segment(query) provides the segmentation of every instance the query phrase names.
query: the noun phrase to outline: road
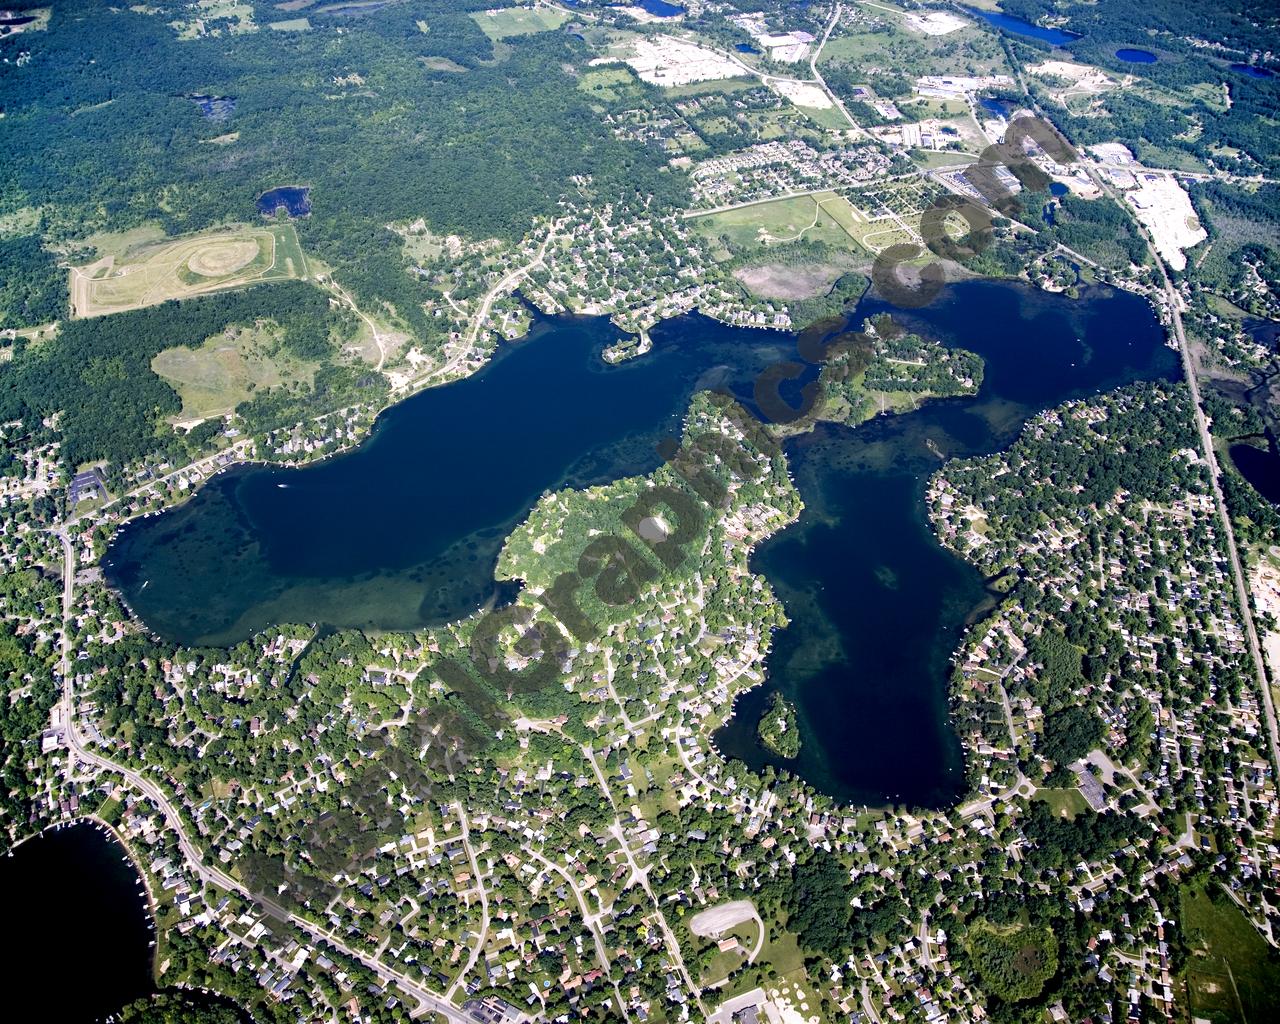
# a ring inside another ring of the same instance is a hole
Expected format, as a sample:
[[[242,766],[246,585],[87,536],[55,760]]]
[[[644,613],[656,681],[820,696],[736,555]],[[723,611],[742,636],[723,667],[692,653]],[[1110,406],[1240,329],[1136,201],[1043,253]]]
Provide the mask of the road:
[[[1273,771],[1280,771],[1280,743],[1273,698],[1249,600],[1249,591],[1221,484],[1221,473],[1200,394],[1194,356],[1187,341],[1180,311],[1180,297],[1169,276],[1166,265],[1156,249],[1153,236],[1136,217],[1133,221],[1146,243],[1149,254],[1160,275],[1171,325],[1181,358],[1187,385],[1192,399],[1194,416],[1202,454],[1207,464],[1215,506],[1227,553],[1238,607],[1250,654],[1261,699]],[[1096,184],[1114,201],[1123,206],[1110,183],[1099,171],[1096,164],[1084,163]]]
[[[519,280],[536,268],[543,265],[547,250],[556,238],[554,226],[542,242],[534,259],[528,263],[509,272],[486,293],[471,323],[464,341],[457,353],[443,364],[420,377],[404,384],[405,390],[412,391],[446,375],[471,354],[480,331],[494,303],[500,295],[511,289]],[[449,302],[457,307],[450,296]]]
[[[1186,379],[1193,402],[1194,416],[1203,454],[1208,465],[1215,504],[1226,547],[1238,605],[1261,696],[1273,770],[1280,771],[1280,745],[1273,699],[1249,601],[1249,592],[1220,481],[1221,473],[1199,390],[1193,355],[1187,342],[1179,309],[1179,298],[1149,235],[1143,227],[1151,255],[1162,277],[1172,325],[1182,359]]]
[[[859,136],[865,139],[871,138],[849,113],[843,102],[826,83],[817,66],[820,55],[843,12],[842,5],[837,4],[820,41],[810,57],[810,71],[814,82],[819,85],[844,117],[852,130]]]
[[[481,955],[487,937],[490,920],[487,896],[484,886],[484,881],[470,838],[469,826],[463,806],[459,803],[454,805],[461,827],[463,848],[468,858],[479,895],[481,907],[481,923],[475,946],[471,951],[464,966],[446,994],[450,999],[454,998]]]
[[[618,842],[631,871],[624,889],[634,882],[639,884],[653,905],[653,915],[663,932],[666,945],[677,969],[703,1018],[707,1018],[707,1012],[701,998],[701,990],[686,967],[678,941],[668,925],[648,880],[647,871],[636,862],[620,821],[615,817],[608,829]],[[598,783],[610,806],[616,812],[616,803],[589,744],[584,744],[582,749],[592,768]]]
[[[383,337],[373,320],[360,309],[352,298],[331,276],[320,275],[316,277],[317,283],[330,289],[363,320],[370,329],[375,343],[379,351],[379,357],[375,370],[382,371],[387,355],[387,347],[383,341]]]

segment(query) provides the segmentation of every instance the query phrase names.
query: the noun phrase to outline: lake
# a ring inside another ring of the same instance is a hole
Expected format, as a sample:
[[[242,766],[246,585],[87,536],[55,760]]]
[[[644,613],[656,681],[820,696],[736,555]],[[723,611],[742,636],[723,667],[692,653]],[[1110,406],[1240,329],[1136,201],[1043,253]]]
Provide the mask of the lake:
[[[547,489],[588,486],[657,467],[656,441],[676,432],[693,391],[715,386],[745,397],[758,371],[795,354],[792,335],[723,325],[692,314],[656,326],[650,354],[610,367],[599,356],[620,334],[603,318],[538,317],[527,341],[504,346],[479,374],[406,400],[380,416],[371,437],[352,453],[301,470],[251,466],[222,473],[176,510],[125,526],[102,561],[105,574],[148,625],[172,641],[227,645],[278,622],[311,622],[376,629],[406,629],[466,616],[497,594],[492,572],[503,540]],[[957,456],[989,452],[1009,443],[1027,416],[1079,394],[1141,378],[1168,376],[1178,365],[1146,303],[1125,293],[1089,288],[1078,302],[1004,281],[955,284],[923,312],[896,313],[904,324],[981,353],[989,364],[980,396],[932,403],[909,415],[879,419],[856,430],[830,426],[788,443],[794,474],[808,509],[801,521],[761,547],[755,564],[778,589],[792,620],[769,663],[770,684],[798,702],[807,740],[798,767],[806,779],[840,799],[941,806],[956,796],[963,781],[959,747],[946,722],[946,663],[964,624],[986,598],[980,576],[936,545],[924,517],[923,481],[938,464],[927,442]],[[766,759],[753,737],[766,689],[742,697],[737,719],[716,738],[724,752],[759,767]],[[863,299],[850,321],[890,309],[879,299]]]
[[[1230,65],[1230,69],[1251,78],[1263,79],[1273,77],[1275,73],[1267,68],[1258,66],[1238,63],[1234,63]]]
[[[1156,54],[1148,50],[1132,48],[1122,48],[1115,51],[1115,56],[1123,62],[1141,64],[1152,64],[1157,62],[1158,58]]]
[[[467,616],[494,595],[493,567],[504,539],[544,491],[567,486],[582,487],[656,469],[658,440],[676,433],[694,390],[723,385],[748,396],[755,374],[795,352],[790,334],[725,326],[707,318],[689,315],[654,328],[652,352],[610,367],[599,353],[624,336],[604,318],[539,318],[526,341],[503,346],[481,372],[461,381],[413,396],[380,416],[370,439],[353,452],[306,469],[240,468],[220,474],[180,508],[126,526],[102,565],[134,610],[157,632],[182,643],[231,644],[277,622],[317,622],[346,627],[408,629]]]
[[[22,938],[8,943],[5,964],[7,1001],[10,1006],[47,1007],[41,1017],[76,1024],[103,1019],[129,1002],[153,991],[150,917],[139,877],[120,846],[108,832],[86,822],[45,833],[20,845],[10,857],[0,858],[0,890],[5,893],[10,935]]]
[[[1060,29],[1043,27],[1021,18],[1005,14],[962,5],[962,9],[972,16],[980,19],[995,27],[1011,33],[1037,39],[1049,43],[1054,46],[1063,46],[1082,37],[1078,34]]]
[[[1017,105],[1014,101],[989,97],[980,97],[979,102],[980,107],[999,118],[1007,119]]]
[[[925,512],[924,493],[929,475],[942,465],[934,449],[954,458],[992,453],[1012,443],[1026,418],[1069,399],[1139,379],[1171,379],[1178,374],[1178,361],[1148,305],[1136,296],[1101,288],[1084,288],[1078,301],[1009,283],[973,282],[950,288],[930,306],[911,314],[893,311],[902,325],[984,356],[985,380],[977,396],[928,403],[914,413],[879,418],[855,429],[831,425],[789,441],[786,451],[807,509],[797,523],[763,543],[752,565],[773,583],[792,621],[775,639],[767,684],[739,697],[732,721],[714,737],[720,751],[758,769],[768,763],[791,768],[819,789],[850,803],[945,807],[963,795],[964,777],[961,745],[949,726],[946,686],[950,658],[967,626],[989,603],[982,575],[937,544]],[[796,703],[805,745],[793,766],[767,753],[755,739],[755,725],[775,688]],[[891,310],[881,300],[863,300],[858,316]]]
[[[1232,463],[1249,484],[1264,498],[1273,503],[1280,504],[1280,457],[1267,448],[1260,448],[1246,443],[1238,443],[1230,445],[1229,452]]]
[[[638,6],[642,8],[651,15],[662,18],[671,18],[685,14],[685,7],[674,4],[668,3],[663,0],[639,0]]]
[[[280,186],[264,192],[256,201],[257,211],[266,216],[273,216],[282,208],[292,217],[306,216],[310,213],[311,205],[309,197],[310,186]]]

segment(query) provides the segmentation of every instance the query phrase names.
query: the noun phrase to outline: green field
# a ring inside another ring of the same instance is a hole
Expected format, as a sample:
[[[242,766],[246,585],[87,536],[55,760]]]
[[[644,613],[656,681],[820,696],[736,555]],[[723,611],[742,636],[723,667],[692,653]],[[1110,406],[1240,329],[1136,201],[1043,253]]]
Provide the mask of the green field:
[[[232,327],[208,339],[198,348],[176,347],[163,350],[152,359],[151,368],[156,374],[172,384],[182,400],[181,420],[188,421],[224,415],[252,396],[256,390],[297,382],[311,383],[317,365],[296,359],[280,349],[278,341],[279,330],[267,323],[249,327]]]
[[[841,248],[849,248],[853,240],[837,219],[841,200],[832,193],[822,193],[815,196],[802,196],[759,203],[697,218],[693,222],[699,230],[712,237],[727,236],[735,248],[742,249],[761,247],[804,239],[810,241],[822,241]]]
[[[235,226],[188,236],[156,239],[152,231],[139,231],[133,236],[115,236],[97,250],[108,250],[97,261],[70,270],[70,290],[74,317],[88,317],[156,305],[162,302],[250,284],[307,278],[307,265],[295,230],[291,224],[279,223],[266,226]]]
[[[642,91],[637,78],[627,67],[595,68],[582,74],[578,83],[578,88],[589,95],[597,96],[611,103],[625,97],[642,95]]]
[[[495,41],[557,29],[568,20],[568,15],[562,11],[543,7],[519,7],[498,10],[474,12],[471,16],[490,39]]]
[[[1057,816],[1073,818],[1089,809],[1083,795],[1076,789],[1042,789],[1037,791],[1036,798],[1045,802]]]
[[[803,240],[823,242],[837,248],[874,254],[890,245],[913,240],[913,235],[889,218],[870,219],[870,215],[854,206],[845,198],[833,192],[821,193],[762,202],[727,211],[695,217],[692,222],[709,239],[727,238],[732,248],[741,251]],[[905,211],[902,218],[910,229],[918,226],[919,215]]]
[[[1280,955],[1266,943],[1220,887],[1213,897],[1206,888],[1185,888],[1182,893],[1181,925],[1190,955],[1186,971],[1191,1014],[1219,1024],[1254,1022],[1280,1019]]]
[[[977,158],[969,154],[953,151],[931,151],[915,149],[911,151],[911,159],[919,165],[927,169],[956,166],[977,162]]]

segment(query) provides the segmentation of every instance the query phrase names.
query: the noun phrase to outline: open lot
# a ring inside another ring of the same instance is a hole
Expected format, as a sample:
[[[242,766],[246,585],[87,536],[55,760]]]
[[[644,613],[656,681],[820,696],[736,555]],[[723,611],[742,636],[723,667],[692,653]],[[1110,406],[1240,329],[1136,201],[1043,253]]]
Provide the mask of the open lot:
[[[266,323],[247,326],[233,326],[207,340],[197,348],[179,346],[162,351],[152,359],[151,370],[174,386],[182,401],[181,421],[189,422],[227,414],[258,390],[295,382],[311,382],[317,365],[301,361],[280,350],[277,327]]]
[[[642,90],[634,74],[627,67],[600,67],[587,72],[580,77],[577,88],[590,95],[597,96],[612,103],[624,97],[637,97],[642,95]]]
[[[828,192],[760,202],[696,218],[692,221],[700,230],[712,236],[727,236],[737,248],[767,247],[776,244],[801,240],[822,241],[839,248],[849,248],[853,240],[837,218],[849,218],[847,203],[834,193]]]
[[[1190,953],[1186,975],[1192,1014],[1216,1022],[1280,1020],[1280,958],[1254,929],[1226,894],[1219,889],[1215,895],[1203,888],[1183,889],[1181,923]]]
[[[778,263],[768,263],[739,268],[733,275],[752,292],[762,297],[789,300],[808,298],[827,293],[836,280],[846,271],[843,267],[835,264],[819,262],[798,264]]]
[[[690,930],[695,936],[714,936],[722,934],[738,924],[759,918],[751,900],[736,900],[701,911],[692,917],[689,924]]]
[[[490,39],[497,40],[549,31],[560,27],[569,17],[565,12],[545,7],[518,7],[512,8],[474,12],[471,16]]]
[[[145,241],[110,252],[89,265],[71,268],[70,282],[73,316],[80,317],[98,316],[250,284],[307,277],[307,266],[293,226],[281,224],[261,227],[232,227],[190,236]]]

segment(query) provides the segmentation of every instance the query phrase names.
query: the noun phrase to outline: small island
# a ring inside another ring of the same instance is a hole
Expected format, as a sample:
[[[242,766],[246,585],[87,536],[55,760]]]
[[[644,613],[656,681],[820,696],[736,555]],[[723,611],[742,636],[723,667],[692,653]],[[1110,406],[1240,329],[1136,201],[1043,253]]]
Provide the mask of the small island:
[[[776,693],[771,696],[768,708],[757,726],[758,737],[767,749],[786,759],[793,759],[798,756],[801,748],[801,740],[797,724],[796,710],[792,703],[784,699],[780,693]]]

